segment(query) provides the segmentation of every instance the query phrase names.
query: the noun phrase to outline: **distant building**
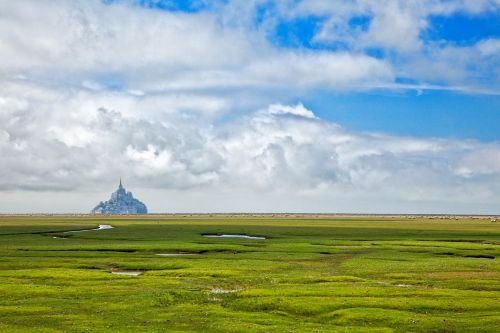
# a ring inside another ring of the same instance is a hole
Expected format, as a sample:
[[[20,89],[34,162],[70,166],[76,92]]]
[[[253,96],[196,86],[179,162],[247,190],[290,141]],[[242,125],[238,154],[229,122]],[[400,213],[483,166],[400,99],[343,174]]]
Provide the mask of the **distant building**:
[[[90,212],[93,214],[147,214],[147,208],[145,204],[138,200],[134,198],[131,192],[127,192],[122,185],[121,179],[117,190],[113,193],[108,201],[102,202],[102,201]]]

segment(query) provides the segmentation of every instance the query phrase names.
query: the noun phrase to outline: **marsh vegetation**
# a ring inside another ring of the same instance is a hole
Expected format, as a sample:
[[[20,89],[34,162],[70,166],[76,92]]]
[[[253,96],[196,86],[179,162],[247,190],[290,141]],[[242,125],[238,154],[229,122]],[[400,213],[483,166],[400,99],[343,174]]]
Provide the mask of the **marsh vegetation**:
[[[392,218],[315,218],[190,216],[90,217],[0,217],[0,332],[103,332],[119,331],[138,332],[497,332],[500,325],[500,224],[478,219],[449,220]],[[211,237],[206,235],[255,235],[266,239]],[[70,233],[66,231],[96,229],[100,225],[110,225],[114,228]]]

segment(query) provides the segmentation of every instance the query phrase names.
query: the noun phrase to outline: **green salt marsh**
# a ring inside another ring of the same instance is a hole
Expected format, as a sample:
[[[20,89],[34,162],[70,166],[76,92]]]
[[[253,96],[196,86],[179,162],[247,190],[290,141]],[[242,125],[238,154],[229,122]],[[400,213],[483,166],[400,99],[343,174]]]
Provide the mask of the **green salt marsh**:
[[[345,217],[225,216],[221,215],[171,216],[97,216],[66,216],[0,217],[0,332],[363,332],[497,332],[500,325],[500,224],[486,219],[443,219],[388,217]],[[259,238],[207,237],[203,235],[245,235]],[[67,233],[67,231],[93,229],[109,224],[114,228]]]

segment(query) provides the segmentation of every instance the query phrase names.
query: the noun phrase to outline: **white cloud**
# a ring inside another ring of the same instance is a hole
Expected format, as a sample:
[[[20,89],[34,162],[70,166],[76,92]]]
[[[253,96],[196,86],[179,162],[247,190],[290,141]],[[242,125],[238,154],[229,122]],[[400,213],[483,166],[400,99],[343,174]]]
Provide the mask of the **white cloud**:
[[[369,86],[371,82],[392,81],[391,67],[383,61],[365,55],[324,52],[319,53],[295,52],[278,49],[268,42],[263,33],[220,24],[217,15],[205,12],[188,14],[143,9],[122,4],[106,5],[99,1],[35,1],[21,0],[8,4],[0,4],[4,19],[0,23],[0,51],[2,58],[0,73],[11,75],[21,74],[42,81],[81,85],[90,90],[120,89],[143,94],[177,90],[223,89],[232,88],[279,87],[313,88],[325,85],[330,87],[358,85]]]
[[[20,0],[0,3],[0,179],[0,211],[12,211],[25,195],[38,210],[90,210],[99,193],[107,193],[119,175],[142,187],[142,194],[151,200],[152,211],[177,210],[359,210],[402,209],[423,211],[425,207],[445,211],[458,204],[483,211],[498,207],[500,171],[497,167],[500,146],[472,141],[425,139],[348,131],[336,124],[322,120],[303,104],[287,105],[281,102],[317,89],[341,91],[386,87],[395,88],[394,77],[404,76],[420,80],[444,81],[459,85],[482,85],[476,71],[469,71],[470,63],[479,63],[482,71],[490,70],[496,58],[497,40],[486,40],[467,48],[451,45],[427,49],[420,39],[428,15],[458,11],[481,12],[496,4],[490,1],[396,1],[382,5],[377,1],[285,1],[276,4],[276,11],[290,18],[308,14],[328,15],[327,23],[315,39],[345,41],[350,47],[342,51],[287,49],[273,45],[266,37],[266,28],[250,28],[256,2],[234,1],[222,6],[221,12],[182,13],[150,10],[131,5],[126,1],[107,6],[100,1]],[[365,48],[378,46],[405,56],[395,59],[378,59],[365,54]],[[362,15],[374,16],[366,31],[351,31],[345,20]],[[61,202],[57,207],[43,198],[48,192]],[[237,114],[241,108],[260,111]]]
[[[241,117],[221,122],[177,112],[156,114],[152,112],[133,112],[129,105],[130,95],[101,96],[103,92],[86,90],[66,92],[33,86],[29,81],[3,86],[10,97],[2,97],[2,111],[0,115],[0,147],[2,176],[0,180],[0,202],[7,202],[2,197],[16,191],[45,193],[49,191],[109,192],[119,175],[144,189],[144,193],[176,193],[178,202],[169,203],[168,209],[197,211],[208,204],[198,205],[201,200],[219,195],[227,199],[230,193],[255,203],[246,207],[265,211],[271,203],[259,200],[265,197],[275,200],[277,209],[332,211],[325,198],[336,202],[336,209],[349,209],[347,199],[364,201],[360,208],[376,211],[391,204],[418,211],[419,204],[433,202],[433,209],[444,211],[459,203],[466,203],[471,207],[493,207],[498,200],[500,171],[497,167],[500,145],[470,141],[426,139],[351,132],[336,124],[319,119],[302,104],[292,105],[272,104],[266,109]],[[162,211],[166,209],[161,198],[151,197],[151,211]],[[223,206],[222,202],[214,206],[213,210],[233,210],[244,207],[244,200],[235,205]],[[182,195],[192,196],[193,192],[203,193],[206,198],[187,204]],[[95,202],[85,202],[96,195],[86,195],[79,210],[86,211]],[[279,196],[285,196],[298,205],[289,205]],[[110,109],[95,106],[100,102],[114,107]],[[81,104],[82,99],[90,99],[93,103]],[[2,203],[1,209],[6,212],[9,208]],[[48,209],[65,210],[61,207]]]
[[[445,89],[451,89],[475,93],[485,92],[498,94],[499,81],[497,41],[493,39],[487,39],[475,45],[465,47],[454,41],[425,39],[427,29],[440,29],[431,25],[430,18],[438,16],[447,17],[455,15],[479,16],[488,13],[497,13],[500,8],[499,2],[495,0],[481,0],[475,1],[453,0],[449,1],[437,0],[365,0],[347,1],[303,0],[297,3],[289,1],[282,11],[282,17],[288,20],[313,16],[323,18],[319,21],[316,33],[312,41],[318,45],[338,45],[353,52],[375,49],[381,52],[384,59],[392,64],[392,75],[430,84],[438,85]],[[352,19],[365,23],[360,25],[352,25]]]
[[[361,44],[368,47],[379,47],[396,50],[404,53],[417,51],[423,46],[419,36],[421,31],[428,26],[425,18],[419,16],[415,11],[414,6],[405,6],[406,2],[403,3],[399,2],[389,1],[384,3],[379,3],[376,7],[372,8],[375,12],[366,34],[361,36]]]
[[[287,114],[299,116],[307,118],[315,119],[316,117],[312,111],[305,108],[303,104],[302,105],[301,103],[294,106],[291,106],[279,104],[273,104],[269,106],[268,111],[271,114],[277,114],[275,115],[283,114]]]
[[[499,4],[498,0],[477,0],[473,1],[463,0],[367,0],[341,1],[316,0],[304,0],[297,2],[287,2],[287,6],[281,7],[283,16],[288,18],[314,16],[327,18],[323,29],[319,29],[320,40],[338,41],[340,37],[334,36],[340,32],[341,37],[347,37],[349,40],[353,33],[361,38],[356,42],[370,46],[380,46],[405,52],[417,48],[421,42],[419,34],[428,27],[428,17],[433,16],[448,16],[458,13],[472,15],[477,15],[485,12],[498,10]],[[349,26],[348,21],[354,18],[369,18],[367,31],[361,31]],[[368,36],[375,39],[370,41]]]
[[[479,176],[486,175],[492,175],[500,173],[500,152],[495,145],[491,146],[485,145],[463,157],[459,164],[458,173],[467,177]]]
[[[480,41],[477,45],[477,47],[481,54],[485,56],[498,56],[500,53],[500,39],[485,39],[487,40]]]
[[[134,8],[124,5],[105,5],[97,0],[85,1],[33,1],[21,0],[11,4],[4,3],[0,9],[4,15],[1,27],[2,51],[7,61],[2,63],[2,68],[12,68],[41,70],[45,68],[78,71],[100,71],[104,68],[109,71],[123,70],[126,66],[141,67],[155,67],[162,64],[169,64],[172,68],[183,66],[198,68],[206,66],[220,66],[227,67],[241,64],[252,53],[246,40],[238,31],[223,31],[211,16],[203,14],[188,15]],[[24,36],[31,38],[19,38]]]
[[[274,3],[275,13],[264,17],[261,28],[253,27],[257,8],[268,2],[235,0],[215,6],[216,10],[188,13],[153,10],[130,5],[131,1],[122,1],[109,6],[98,0],[82,1],[21,0],[0,5],[4,17],[0,21],[0,74],[11,78],[16,76],[56,85],[79,85],[91,90],[125,91],[135,96],[178,92],[185,102],[200,92],[218,93],[229,90],[241,96],[243,90],[250,101],[260,98],[264,88],[287,92],[292,96],[304,90],[321,89],[366,89],[389,86],[400,76],[429,84],[452,85],[460,90],[476,91],[499,84],[497,75],[489,69],[495,65],[495,40],[484,40],[473,58],[469,56],[470,48],[428,43],[421,40],[421,34],[428,26],[428,16],[464,12],[473,15],[495,9],[498,3],[489,0],[473,1],[441,1],[435,0],[413,1],[326,1],[320,0],[286,1]],[[344,52],[292,50],[275,46],[267,38],[266,29],[270,29],[282,19],[311,16],[325,17],[312,42],[342,42],[348,45]],[[396,57],[387,56],[379,59],[366,55],[366,48],[379,48],[391,54],[396,53]],[[349,25],[352,18],[367,19],[367,30]],[[227,93],[224,102],[216,101],[209,110],[213,114],[227,107]],[[487,83],[476,79],[488,73],[492,78]],[[473,66],[478,62],[491,64],[486,66]]]

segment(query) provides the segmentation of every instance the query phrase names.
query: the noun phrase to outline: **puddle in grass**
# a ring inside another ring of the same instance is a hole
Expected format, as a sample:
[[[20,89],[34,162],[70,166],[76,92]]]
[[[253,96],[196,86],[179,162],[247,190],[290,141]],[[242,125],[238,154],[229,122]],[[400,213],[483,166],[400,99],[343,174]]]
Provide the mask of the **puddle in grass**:
[[[183,256],[187,256],[198,255],[198,253],[158,253],[155,255],[159,256],[170,257]]]
[[[212,238],[239,238],[248,239],[263,240],[267,239],[265,237],[257,236],[253,236],[241,234],[223,234],[219,235],[215,234],[204,234],[203,237]]]
[[[108,225],[102,224],[104,225],[99,225],[98,228],[90,229],[78,230],[70,231],[66,231],[62,233],[71,233],[84,232],[89,231],[104,230],[111,229],[114,227],[110,225]]]
[[[409,284],[391,284],[387,282],[379,281],[377,281],[377,284],[385,285],[389,286],[393,286],[403,288],[419,287],[418,286]]]
[[[125,271],[112,271],[111,274],[119,275],[132,276],[138,276],[142,274],[142,272]]]

